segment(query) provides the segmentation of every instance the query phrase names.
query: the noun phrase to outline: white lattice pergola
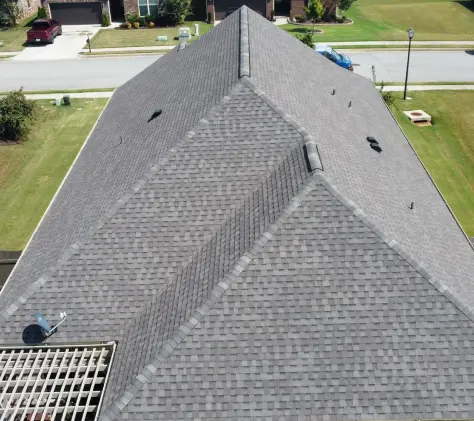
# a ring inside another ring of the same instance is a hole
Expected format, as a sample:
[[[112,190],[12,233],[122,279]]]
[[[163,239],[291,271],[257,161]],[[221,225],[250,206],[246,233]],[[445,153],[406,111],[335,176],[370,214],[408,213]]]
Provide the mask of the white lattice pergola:
[[[98,414],[109,370],[115,349],[115,343],[78,346],[2,347],[0,353],[0,421],[93,421]]]

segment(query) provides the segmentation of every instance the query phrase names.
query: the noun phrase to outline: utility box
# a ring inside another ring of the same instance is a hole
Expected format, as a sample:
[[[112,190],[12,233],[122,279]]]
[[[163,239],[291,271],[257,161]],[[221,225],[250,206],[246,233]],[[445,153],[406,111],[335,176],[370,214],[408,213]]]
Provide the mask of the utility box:
[[[168,37],[166,36],[157,36],[157,39],[155,40],[162,42],[168,42]]]
[[[195,37],[199,36],[199,24],[195,23],[197,24],[194,24],[195,30],[194,36],[197,36]]]
[[[178,33],[178,37],[179,41],[186,41],[190,39],[191,39],[191,31],[189,27],[180,27]]]

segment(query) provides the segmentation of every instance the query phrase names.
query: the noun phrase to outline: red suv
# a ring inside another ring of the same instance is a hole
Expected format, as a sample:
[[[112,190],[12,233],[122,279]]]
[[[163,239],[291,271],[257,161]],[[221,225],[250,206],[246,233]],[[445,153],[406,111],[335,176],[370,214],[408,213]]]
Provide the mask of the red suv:
[[[55,37],[62,34],[62,27],[60,22],[50,19],[38,19],[33,22],[32,27],[27,33],[27,43],[54,43]]]

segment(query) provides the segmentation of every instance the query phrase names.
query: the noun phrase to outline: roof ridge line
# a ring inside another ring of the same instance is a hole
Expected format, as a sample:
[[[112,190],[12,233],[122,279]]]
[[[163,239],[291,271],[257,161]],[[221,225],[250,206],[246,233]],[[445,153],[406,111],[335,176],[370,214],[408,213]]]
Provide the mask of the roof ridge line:
[[[99,415],[98,421],[113,421],[137,394],[150,378],[154,376],[160,367],[187,336],[203,319],[213,307],[217,304],[228,289],[239,277],[265,245],[281,227],[288,218],[300,205],[305,198],[319,182],[312,176],[304,182],[300,191],[294,196],[280,213],[278,217],[260,236],[254,243],[250,250],[244,253],[234,265],[232,270],[213,288],[208,298],[204,299],[201,305],[191,313],[185,322],[177,329],[172,337],[163,343],[149,363],[137,374],[132,382],[119,397],[109,404],[106,411]]]
[[[371,220],[367,214],[350,199],[337,189],[325,175],[319,169],[313,174],[327,190],[360,220],[376,235],[383,241],[401,257],[447,299],[462,313],[472,322],[474,322],[474,309],[465,304],[438,278],[430,274],[423,262],[418,259],[408,252],[404,248],[399,242],[379,228],[377,224]]]
[[[250,56],[249,33],[248,14],[248,10],[246,6],[240,7],[239,16],[240,20],[239,31],[240,57],[239,55],[239,79],[245,76],[250,77]]]
[[[6,321],[43,285],[58,271],[58,269],[80,250],[84,247],[84,242],[100,230],[105,224],[111,220],[122,206],[149,181],[156,172],[165,166],[171,156],[178,152],[178,148],[187,141],[191,140],[198,131],[207,126],[209,122],[208,118],[217,112],[230,100],[232,95],[239,85],[238,81],[232,88],[228,95],[223,96],[209,111],[204,117],[199,120],[193,128],[189,131],[153,165],[116,201],[106,210],[101,218],[89,228],[85,234],[79,239],[69,246],[62,252],[55,265],[48,268],[40,275],[38,279],[26,288],[21,295],[20,295],[4,309],[0,311],[0,321]]]

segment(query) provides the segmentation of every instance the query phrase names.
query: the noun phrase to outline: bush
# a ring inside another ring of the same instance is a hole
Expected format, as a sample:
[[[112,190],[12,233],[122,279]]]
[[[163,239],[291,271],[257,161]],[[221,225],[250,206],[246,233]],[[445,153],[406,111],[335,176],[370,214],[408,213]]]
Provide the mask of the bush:
[[[127,21],[132,25],[141,18],[139,17],[141,16],[139,16],[135,14],[131,15],[127,15]]]
[[[325,12],[325,8],[321,1],[322,0],[309,0],[308,7],[304,8],[306,16],[307,19],[310,20],[313,24],[313,31],[315,22],[320,21],[323,16]]]
[[[46,19],[47,17],[47,15],[45,9],[42,7],[38,7],[37,18],[38,19]]]
[[[127,21],[120,26],[124,29],[131,29],[132,26],[130,22]]]
[[[137,29],[140,28],[140,23],[137,21],[136,20],[133,24],[133,28]]]
[[[106,27],[110,26],[110,22],[109,15],[107,13],[103,13],[102,16],[102,27]]]
[[[207,17],[207,23],[213,23],[212,15],[211,12],[208,12]]]
[[[312,38],[312,33],[308,31],[303,35],[298,37],[298,39],[309,47],[313,49],[314,47],[313,41]]]
[[[393,92],[389,91],[384,91],[384,82],[382,81],[380,89],[380,93],[383,99],[389,108],[392,108],[395,102],[395,96]]]
[[[34,115],[35,108],[35,104],[32,100],[27,100],[21,90],[11,92],[0,101],[0,138],[7,140],[16,141],[23,140],[30,131],[30,125]]]
[[[174,26],[178,25],[183,23],[186,17],[190,15],[191,11],[191,0],[164,0],[160,5],[159,13],[169,25]]]
[[[149,23],[148,24],[152,22],[153,24],[156,20],[156,16],[150,15],[146,15],[144,19],[145,23]]]
[[[294,16],[295,21],[299,23],[301,23],[305,22],[306,18],[303,16],[298,14]]]
[[[271,10],[271,20],[272,22],[275,21],[275,11],[273,10]]]
[[[148,22],[148,27],[150,28],[154,28],[155,26],[154,22]]]
[[[15,27],[18,19],[20,15],[20,8],[16,1],[12,1],[4,0],[0,0],[0,26]]]

